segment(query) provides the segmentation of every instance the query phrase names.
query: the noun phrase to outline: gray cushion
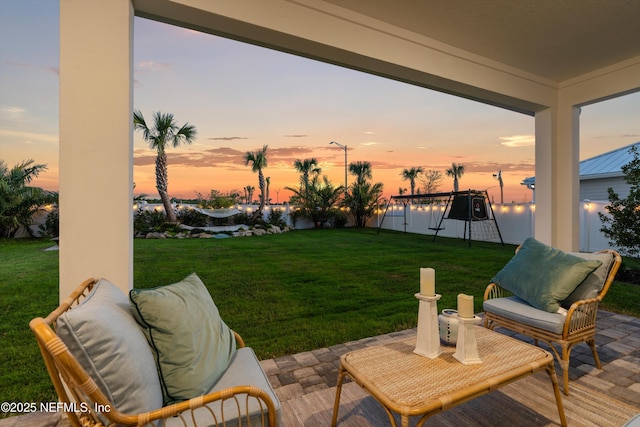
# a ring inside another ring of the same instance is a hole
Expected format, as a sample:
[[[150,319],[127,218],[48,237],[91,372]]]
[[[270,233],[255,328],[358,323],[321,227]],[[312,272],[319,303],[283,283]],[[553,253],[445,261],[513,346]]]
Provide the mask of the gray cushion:
[[[578,253],[570,252],[570,254],[581,257],[588,260],[599,260],[602,264],[586,277],[584,281],[566,298],[561,302],[561,306],[567,309],[575,302],[579,300],[594,298],[598,295],[603,288],[611,267],[614,261],[614,256],[610,253]]]
[[[276,408],[276,414],[279,426],[281,422],[281,405],[253,351],[249,346],[237,350],[232,359],[228,368],[208,392],[211,393],[235,386],[242,385],[252,385],[264,390],[272,399]],[[207,404],[207,408],[200,408],[194,411],[195,424],[206,426],[213,424],[211,415],[208,409],[212,410],[221,422],[221,402],[217,401]],[[232,398],[224,403],[224,413],[227,427],[233,427],[238,426],[238,410],[236,404]],[[251,397],[249,403],[250,425],[244,417],[240,425],[261,426],[260,412],[257,399]],[[179,418],[172,418],[167,420],[167,427],[182,427],[183,425]],[[246,415],[244,395],[240,398],[240,410]],[[185,413],[185,417],[190,419],[190,415]]]
[[[636,415],[630,419],[625,423],[623,427],[640,427],[640,413],[637,415]]]
[[[206,393],[227,368],[236,348],[235,338],[232,332],[220,317],[218,310],[207,289],[196,274],[192,274],[182,281],[171,285],[150,289],[131,289],[130,294],[133,314],[145,333],[155,357],[165,401],[169,403],[189,399]]]
[[[145,337],[132,316],[127,296],[111,283],[104,279],[100,279],[85,300],[78,306],[60,316],[57,321],[57,333],[72,354],[97,384],[100,389],[119,411],[128,414],[142,413],[160,408],[163,402],[161,389],[153,357]]]
[[[509,319],[528,325],[559,334],[561,335],[566,317],[558,313],[551,313],[534,308],[525,301],[515,295],[511,297],[490,299],[483,302],[483,307],[486,312],[494,313]]]
[[[597,260],[587,260],[564,252],[560,250],[544,244],[532,238],[527,238],[518,252],[491,281],[508,290],[536,308],[552,313],[557,312],[561,301],[568,297],[587,276],[602,263]]]

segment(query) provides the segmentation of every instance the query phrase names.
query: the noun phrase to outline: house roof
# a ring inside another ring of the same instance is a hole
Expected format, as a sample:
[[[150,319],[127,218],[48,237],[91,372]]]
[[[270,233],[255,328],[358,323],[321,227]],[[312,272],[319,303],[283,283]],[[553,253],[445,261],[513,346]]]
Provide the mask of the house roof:
[[[623,176],[622,170],[622,166],[626,165],[631,159],[630,149],[635,146],[640,149],[640,141],[636,143],[610,151],[580,162],[580,179],[592,179],[604,177]]]
[[[634,146],[640,149],[640,141],[581,161],[579,165],[580,169],[580,180],[598,179],[600,178],[619,177],[623,176],[622,170],[622,166],[626,165],[630,160],[631,156],[629,150]],[[535,183],[535,176],[526,178],[520,183],[530,188]]]

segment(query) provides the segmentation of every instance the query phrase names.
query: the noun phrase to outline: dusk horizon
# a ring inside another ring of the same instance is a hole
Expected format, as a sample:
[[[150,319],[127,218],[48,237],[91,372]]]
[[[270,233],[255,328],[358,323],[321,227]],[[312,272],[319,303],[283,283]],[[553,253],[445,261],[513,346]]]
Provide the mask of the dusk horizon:
[[[300,175],[293,166],[295,160],[313,158],[334,185],[344,185],[344,151],[330,141],[348,146],[348,162],[366,161],[372,164],[373,182],[384,183],[384,197],[399,194],[399,188],[410,190],[409,182],[401,179],[402,170],[414,167],[441,171],[444,177],[437,191],[453,191],[453,180],[444,173],[454,163],[466,166],[459,183],[459,189],[487,190],[494,201],[500,202],[500,188],[494,174],[502,172],[505,202],[530,202],[533,193],[521,183],[523,179],[535,175],[534,117],[400,82],[256,46],[136,17],[134,21],[134,110],[140,110],[150,124],[153,112],[173,113],[178,126],[189,122],[199,131],[193,144],[168,150],[169,195],[178,199],[194,199],[197,193],[207,196],[212,189],[226,193],[250,185],[258,188],[258,178],[244,162],[245,153],[269,145],[264,175],[271,178],[270,193],[272,203],[288,201],[291,194],[285,187],[299,187]],[[10,167],[29,158],[49,168],[31,184],[58,192],[59,163],[58,158],[59,3],[40,0],[24,2],[4,1],[0,7],[0,140],[3,161]],[[580,161],[640,141],[640,92],[582,107],[580,123]],[[150,149],[139,132],[133,133],[133,167],[134,193],[155,197],[155,151]],[[105,125],[96,116],[96,130]],[[418,179],[416,187],[425,188]]]

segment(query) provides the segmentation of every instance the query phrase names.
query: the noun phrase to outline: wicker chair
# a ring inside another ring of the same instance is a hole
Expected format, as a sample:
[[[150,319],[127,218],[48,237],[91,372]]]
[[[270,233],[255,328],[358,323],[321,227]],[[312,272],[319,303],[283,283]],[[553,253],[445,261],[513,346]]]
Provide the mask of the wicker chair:
[[[584,253],[570,253],[574,255],[592,259],[599,257],[607,260],[600,268],[589,275],[583,284],[590,278],[595,285],[590,298],[576,300],[567,307],[566,313],[548,313],[530,306],[510,292],[494,283],[489,284],[484,293],[484,326],[491,329],[502,327],[533,338],[536,346],[540,340],[549,345],[563,372],[564,393],[569,396],[569,362],[572,349],[575,344],[585,342],[590,346],[597,368],[601,370],[601,365],[595,345],[596,319],[599,303],[605,296],[621,264],[621,256],[611,249],[590,254]],[[544,268],[544,266],[536,265],[531,268]]]
[[[169,405],[144,413],[132,414],[120,412],[107,397],[59,337],[56,330],[56,320],[64,313],[78,306],[89,294],[96,283],[95,279],[87,279],[61,305],[45,318],[34,318],[29,325],[35,335],[46,366],[60,401],[72,426],[77,427],[96,426],[196,426],[201,425],[212,426],[249,425],[278,426],[280,406],[274,394],[252,385],[242,385],[220,389],[192,399]],[[241,337],[234,332],[238,347],[244,348],[244,343]],[[248,414],[250,408],[259,408],[259,413]],[[231,414],[231,419],[224,418]],[[256,417],[261,422],[256,423]]]

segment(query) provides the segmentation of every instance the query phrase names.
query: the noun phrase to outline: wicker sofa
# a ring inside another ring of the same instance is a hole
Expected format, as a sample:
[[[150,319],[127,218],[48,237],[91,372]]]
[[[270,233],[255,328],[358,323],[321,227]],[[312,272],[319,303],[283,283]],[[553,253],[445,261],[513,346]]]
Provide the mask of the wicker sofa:
[[[252,349],[245,346],[241,337],[225,325],[200,279],[194,273],[183,281],[166,287],[131,292],[129,297],[105,279],[87,279],[57,308],[45,318],[35,318],[30,323],[56,391],[72,426],[245,426],[278,426],[281,418],[281,405]]]
[[[549,345],[562,369],[565,395],[569,395],[569,363],[573,345],[584,342],[590,346],[596,366],[600,369],[601,365],[595,345],[596,319],[599,303],[605,296],[621,264],[621,257],[616,251],[606,250],[594,253],[566,253],[529,238],[516,249],[516,254],[503,270],[496,275],[485,290],[483,303],[485,328],[503,327],[533,338],[537,346],[539,340]]]

